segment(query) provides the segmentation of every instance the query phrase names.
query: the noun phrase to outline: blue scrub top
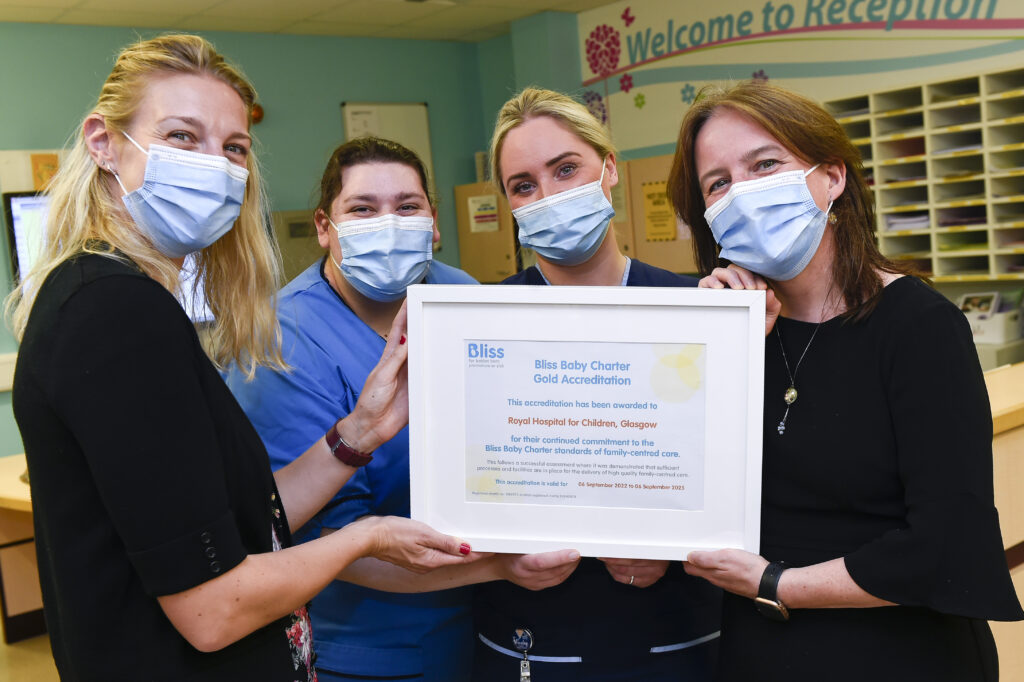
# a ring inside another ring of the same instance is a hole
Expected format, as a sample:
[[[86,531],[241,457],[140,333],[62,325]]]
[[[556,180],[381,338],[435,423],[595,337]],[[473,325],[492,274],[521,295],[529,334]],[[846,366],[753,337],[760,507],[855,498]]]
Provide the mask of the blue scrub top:
[[[228,372],[226,381],[265,443],[274,471],[288,464],[354,408],[363,385],[382,354],[385,341],[353,313],[325,279],[322,260],[309,267],[279,292],[278,315],[282,330],[284,359],[293,370],[281,373],[260,367],[251,383],[234,367]],[[468,679],[473,646],[470,587],[422,594],[387,593],[335,580],[313,600],[311,611],[318,670],[353,675],[392,677],[422,674],[425,681],[448,682]],[[404,429],[377,450],[371,463],[357,471],[336,496],[307,524],[295,534],[297,542],[318,537],[322,528],[339,528],[367,514],[409,516],[408,430]],[[467,273],[434,260],[425,279],[426,283],[453,284],[477,284]]]

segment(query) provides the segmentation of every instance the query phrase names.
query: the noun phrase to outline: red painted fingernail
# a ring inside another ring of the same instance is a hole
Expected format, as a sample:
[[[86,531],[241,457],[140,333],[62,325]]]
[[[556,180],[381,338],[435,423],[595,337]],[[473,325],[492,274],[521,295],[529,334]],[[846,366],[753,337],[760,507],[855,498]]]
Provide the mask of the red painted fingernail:
[[[403,334],[400,338],[400,342],[399,340],[400,345],[404,345],[406,342],[406,336]]]
[[[470,545],[466,543],[462,543],[459,547],[459,552],[463,555],[467,555],[470,553],[471,549]]]

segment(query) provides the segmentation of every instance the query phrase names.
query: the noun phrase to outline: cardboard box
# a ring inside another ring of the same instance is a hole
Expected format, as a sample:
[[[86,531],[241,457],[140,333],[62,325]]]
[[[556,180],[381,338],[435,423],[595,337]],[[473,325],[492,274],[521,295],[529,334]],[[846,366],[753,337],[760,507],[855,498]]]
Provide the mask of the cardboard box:
[[[1009,311],[990,314],[971,312],[965,314],[971,326],[974,340],[976,344],[1004,344],[1020,338],[1024,332],[1022,312],[1020,308]]]

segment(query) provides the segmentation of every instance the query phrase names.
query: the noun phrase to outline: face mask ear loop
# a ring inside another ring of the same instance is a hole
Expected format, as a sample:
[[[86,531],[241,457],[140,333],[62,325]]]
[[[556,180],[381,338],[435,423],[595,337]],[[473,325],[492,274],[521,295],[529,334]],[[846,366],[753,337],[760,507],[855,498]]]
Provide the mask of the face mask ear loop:
[[[149,152],[140,145],[126,132],[122,131],[122,134],[135,146],[143,153],[149,156]]]
[[[334,257],[333,254],[328,253],[331,259],[331,260],[338,270],[340,273],[341,271],[343,275],[344,274],[342,270],[341,265]]]
[[[126,197],[129,193],[120,178],[117,172],[112,169],[108,163],[107,166],[107,170],[112,173],[120,187]],[[122,134],[135,146],[148,157],[149,155],[148,151],[143,148],[126,132],[122,130]]]
[[[828,217],[828,223],[834,225],[838,222],[835,216],[831,211],[834,202],[831,197],[831,193],[829,193],[829,203],[827,208],[825,209],[825,213]],[[805,178],[809,176],[812,172],[818,168],[821,164],[815,164],[815,165],[805,172]]]
[[[107,171],[111,172],[118,184],[122,190],[123,193],[126,197],[129,193],[127,189],[126,189],[117,172],[112,169],[108,163],[107,167]]]
[[[338,236],[339,244],[339,248],[342,248],[340,242],[340,229],[333,221],[325,212],[324,214],[330,224],[335,230]],[[328,249],[328,254],[335,265],[341,272],[341,266],[339,262],[335,259],[332,253]],[[344,260],[344,253],[343,258]]]

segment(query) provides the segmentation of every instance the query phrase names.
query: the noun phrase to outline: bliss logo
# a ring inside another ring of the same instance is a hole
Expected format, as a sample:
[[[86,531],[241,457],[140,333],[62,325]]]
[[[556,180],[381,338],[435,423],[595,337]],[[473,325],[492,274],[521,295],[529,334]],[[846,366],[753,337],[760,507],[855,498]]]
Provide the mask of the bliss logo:
[[[485,358],[500,359],[504,357],[504,348],[497,348],[489,346],[485,343],[468,343],[468,358]]]

